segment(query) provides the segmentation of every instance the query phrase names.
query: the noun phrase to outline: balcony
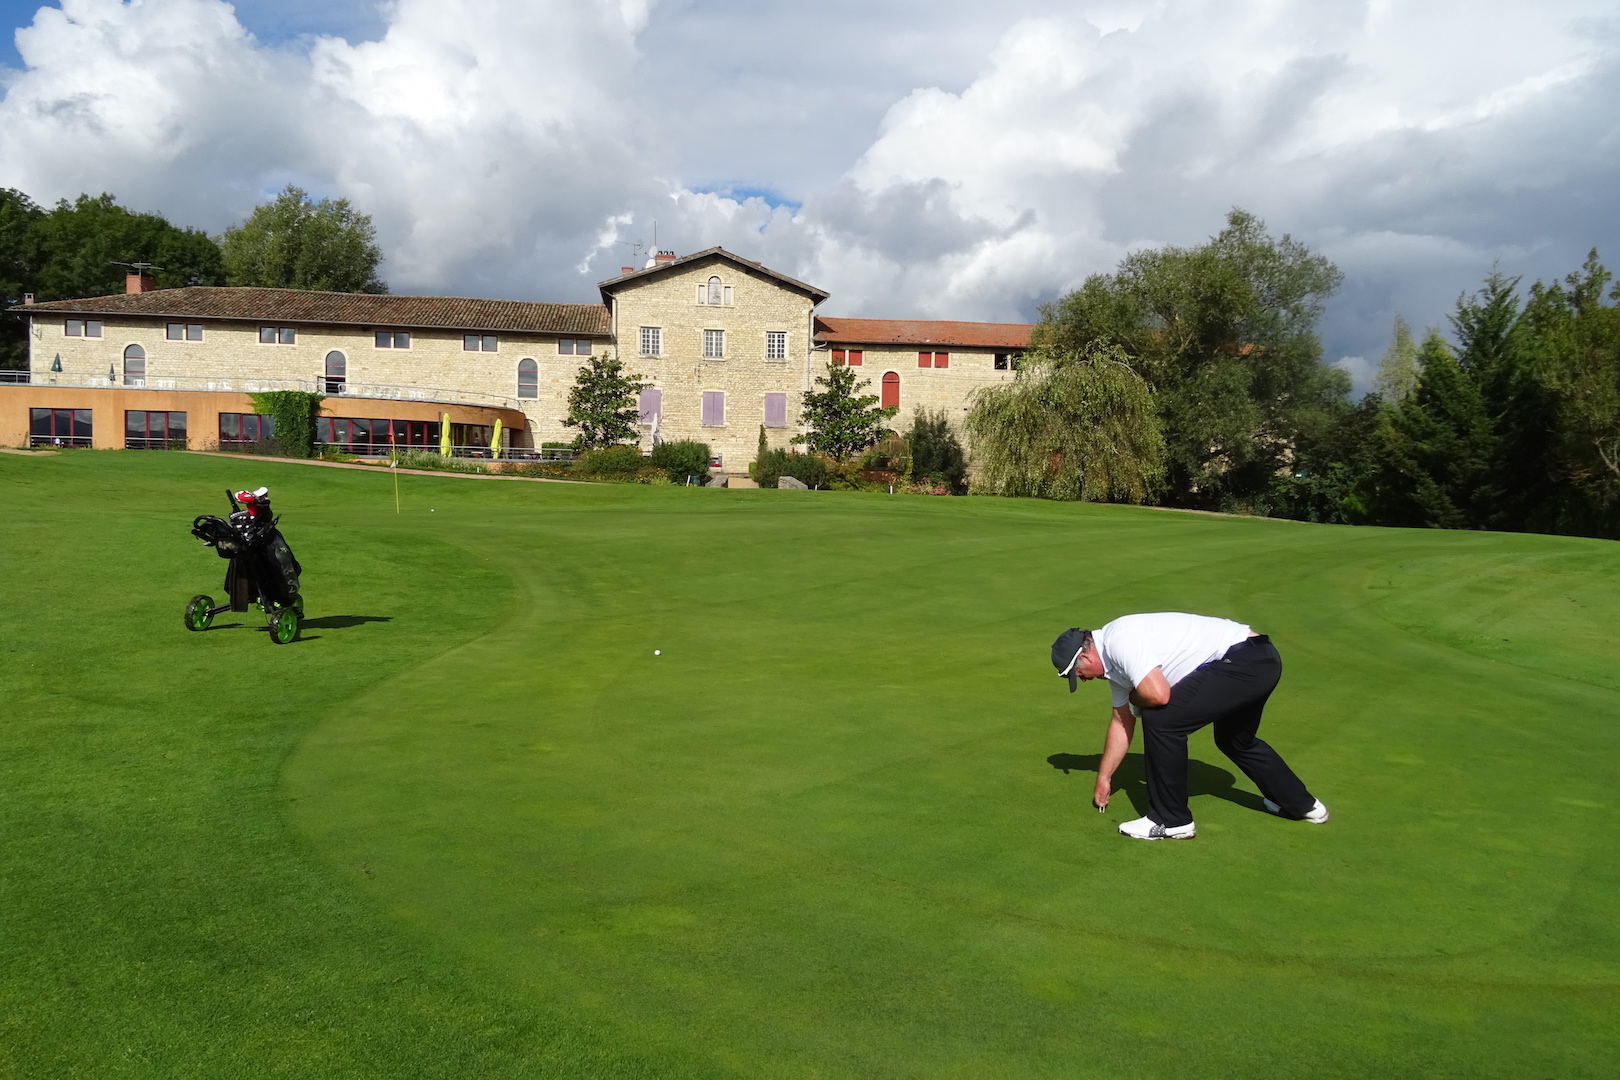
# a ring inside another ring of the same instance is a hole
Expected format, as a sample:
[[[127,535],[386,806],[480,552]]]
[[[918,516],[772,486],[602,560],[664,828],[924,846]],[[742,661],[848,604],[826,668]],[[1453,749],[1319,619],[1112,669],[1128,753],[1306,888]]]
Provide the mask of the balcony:
[[[519,402],[513,397],[431,387],[379,384],[329,380],[324,376],[310,379],[197,376],[155,377],[149,373],[142,377],[92,376],[44,371],[33,373],[26,371],[0,371],[0,384],[45,385],[75,388],[109,388],[209,392],[256,393],[283,390],[294,390],[321,394],[331,398],[415,402],[522,410]]]

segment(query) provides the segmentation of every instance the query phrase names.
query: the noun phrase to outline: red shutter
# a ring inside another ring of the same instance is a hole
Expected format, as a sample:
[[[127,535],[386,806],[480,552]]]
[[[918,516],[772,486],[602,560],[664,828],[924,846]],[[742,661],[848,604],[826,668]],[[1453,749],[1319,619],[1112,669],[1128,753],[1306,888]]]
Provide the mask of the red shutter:
[[[845,350],[839,349],[835,349],[832,353],[832,363],[837,366],[843,366],[846,362],[846,354]]]
[[[928,352],[919,352],[918,357],[918,368],[930,368],[932,365],[932,353]]]
[[[850,350],[848,353],[848,366],[861,366],[863,362],[863,350]]]
[[[883,375],[881,383],[881,394],[880,405],[884,408],[898,408],[900,401],[900,377],[896,372],[890,371]]]
[[[934,355],[934,368],[948,368],[949,364],[949,354],[944,352],[936,352]]]

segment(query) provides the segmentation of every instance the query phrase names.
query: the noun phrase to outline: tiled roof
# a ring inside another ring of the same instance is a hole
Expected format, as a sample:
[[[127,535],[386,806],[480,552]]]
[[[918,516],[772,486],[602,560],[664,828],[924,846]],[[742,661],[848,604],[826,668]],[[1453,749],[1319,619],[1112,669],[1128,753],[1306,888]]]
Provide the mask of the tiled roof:
[[[936,345],[985,348],[1022,349],[1028,346],[1033,324],[908,320],[835,318],[816,317],[815,322],[815,338],[818,343],[832,345]]]
[[[545,333],[604,337],[610,334],[608,310],[597,304],[564,304],[469,298],[338,293],[262,288],[200,286],[80,299],[44,302],[11,310],[21,314],[68,313],[198,319],[225,319],[276,324],[316,324]]]
[[[825,291],[770,269],[757,262],[743,258],[717,246],[693,254],[677,258],[669,262],[618,276],[599,283],[605,298],[624,284],[651,277],[708,258],[717,257],[745,267],[812,297],[819,304],[831,295]]]

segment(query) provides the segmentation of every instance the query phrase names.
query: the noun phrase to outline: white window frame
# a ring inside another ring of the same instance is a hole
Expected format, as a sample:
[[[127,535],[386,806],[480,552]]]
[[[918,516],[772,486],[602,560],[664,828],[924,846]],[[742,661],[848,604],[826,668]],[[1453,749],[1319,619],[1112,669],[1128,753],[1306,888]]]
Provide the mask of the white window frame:
[[[766,331],[765,360],[774,362],[787,361],[787,331]]]
[[[721,360],[725,359],[725,331],[721,329],[703,329],[703,359]]]
[[[651,326],[640,326],[639,331],[640,356],[657,357],[662,355],[661,327]]]

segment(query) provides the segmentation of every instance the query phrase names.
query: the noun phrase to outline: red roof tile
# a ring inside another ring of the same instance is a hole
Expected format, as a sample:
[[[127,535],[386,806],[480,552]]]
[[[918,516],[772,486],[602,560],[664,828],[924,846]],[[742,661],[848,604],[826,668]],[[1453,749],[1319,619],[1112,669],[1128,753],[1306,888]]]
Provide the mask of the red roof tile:
[[[914,345],[936,345],[1006,349],[1022,349],[1028,346],[1033,324],[841,318],[816,317],[814,338],[821,344]]]
[[[610,332],[607,308],[594,304],[563,304],[469,298],[338,293],[278,289],[201,286],[99,297],[45,302],[11,309],[20,314],[68,313],[198,319],[224,319],[275,324],[314,324],[518,332],[607,337]]]

